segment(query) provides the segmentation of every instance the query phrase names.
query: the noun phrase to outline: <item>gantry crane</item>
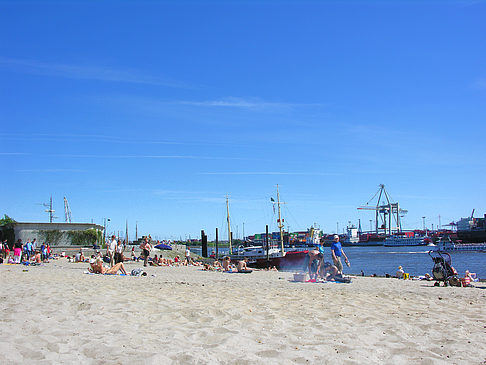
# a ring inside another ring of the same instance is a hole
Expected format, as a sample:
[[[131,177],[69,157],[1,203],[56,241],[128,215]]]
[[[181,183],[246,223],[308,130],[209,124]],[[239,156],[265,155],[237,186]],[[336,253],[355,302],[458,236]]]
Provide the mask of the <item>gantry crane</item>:
[[[386,235],[390,235],[394,232],[401,232],[401,217],[409,211],[401,209],[398,202],[393,202],[385,188],[384,184],[380,184],[378,190],[372,198],[363,206],[356,208],[359,210],[375,210],[375,228],[376,234],[382,233]],[[368,205],[370,202],[378,196],[378,198],[375,206]]]

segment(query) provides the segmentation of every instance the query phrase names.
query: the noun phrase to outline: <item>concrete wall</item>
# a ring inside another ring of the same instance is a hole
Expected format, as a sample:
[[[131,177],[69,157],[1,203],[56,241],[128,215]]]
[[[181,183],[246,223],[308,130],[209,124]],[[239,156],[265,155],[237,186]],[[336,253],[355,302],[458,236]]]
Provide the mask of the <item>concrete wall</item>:
[[[91,229],[103,230],[103,226],[87,223],[28,223],[18,222],[20,223],[15,223],[14,228],[15,240],[21,239],[24,243],[28,240],[32,241],[35,237],[39,245],[43,243],[44,237],[40,231],[46,231],[57,230],[61,232],[76,231],[81,231]],[[51,246],[57,245],[62,246],[67,246],[72,244],[67,234],[64,234],[58,243],[50,242]]]

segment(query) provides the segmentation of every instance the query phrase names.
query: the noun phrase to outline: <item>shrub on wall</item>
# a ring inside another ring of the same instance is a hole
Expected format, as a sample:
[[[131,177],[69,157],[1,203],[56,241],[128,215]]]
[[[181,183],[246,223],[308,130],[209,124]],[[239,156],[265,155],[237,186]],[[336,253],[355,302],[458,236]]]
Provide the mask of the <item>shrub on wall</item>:
[[[40,241],[46,242],[50,244],[57,245],[62,239],[65,233],[59,230],[41,230],[38,232],[39,234]]]
[[[95,229],[86,229],[88,230],[76,231],[68,231],[67,234],[73,245],[92,245],[96,243],[98,241],[99,237],[99,231]]]

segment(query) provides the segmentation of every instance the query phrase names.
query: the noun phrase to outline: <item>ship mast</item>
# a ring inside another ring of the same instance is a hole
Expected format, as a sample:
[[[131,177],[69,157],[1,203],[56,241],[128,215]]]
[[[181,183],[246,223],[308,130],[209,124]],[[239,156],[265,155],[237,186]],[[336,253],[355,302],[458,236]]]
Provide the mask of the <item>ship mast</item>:
[[[277,196],[278,214],[278,225],[280,232],[280,238],[282,257],[285,253],[284,248],[283,233],[283,229],[282,231],[283,226],[281,216],[280,202],[278,185],[277,183]]]
[[[229,207],[228,196],[226,196],[227,217],[228,233],[229,251],[230,254],[232,254],[232,246],[231,231],[230,222]]]

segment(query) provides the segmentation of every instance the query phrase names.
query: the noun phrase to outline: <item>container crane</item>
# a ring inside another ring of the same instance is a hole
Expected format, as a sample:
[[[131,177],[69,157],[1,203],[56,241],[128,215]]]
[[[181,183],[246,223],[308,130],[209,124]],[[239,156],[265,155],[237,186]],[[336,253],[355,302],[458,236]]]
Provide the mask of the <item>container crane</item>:
[[[380,230],[387,235],[392,235],[393,232],[401,232],[402,229],[401,224],[401,219],[408,211],[400,208],[399,203],[397,202],[393,202],[390,196],[386,190],[384,184],[380,184],[378,190],[372,198],[363,206],[356,208],[359,210],[371,210],[375,211],[375,228],[376,234],[380,234]],[[378,198],[375,206],[369,205],[369,203],[377,197],[378,195]]]

